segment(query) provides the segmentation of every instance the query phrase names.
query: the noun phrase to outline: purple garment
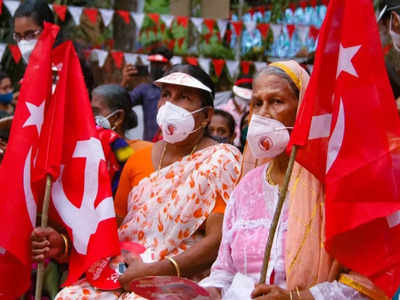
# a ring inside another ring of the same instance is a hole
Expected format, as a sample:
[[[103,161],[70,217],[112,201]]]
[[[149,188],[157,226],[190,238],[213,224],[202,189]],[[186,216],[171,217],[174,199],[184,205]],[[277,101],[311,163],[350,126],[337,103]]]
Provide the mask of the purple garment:
[[[136,88],[129,92],[131,100],[133,106],[142,105],[143,109],[144,123],[144,128],[143,139],[147,141],[151,141],[155,135],[159,127],[156,121],[156,117],[158,109],[157,107],[160,96],[160,88],[152,83],[145,83],[137,86]]]

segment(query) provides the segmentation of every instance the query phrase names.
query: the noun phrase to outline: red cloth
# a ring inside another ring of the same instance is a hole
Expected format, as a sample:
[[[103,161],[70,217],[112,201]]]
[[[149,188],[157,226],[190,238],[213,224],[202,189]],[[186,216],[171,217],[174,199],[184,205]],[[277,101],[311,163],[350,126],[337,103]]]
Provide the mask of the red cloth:
[[[40,132],[42,128],[44,107],[51,94],[51,49],[58,31],[58,26],[45,24],[44,29],[32,54],[24,76],[25,80],[22,85],[16,110],[14,117],[8,146],[0,170],[1,193],[0,202],[0,217],[2,221],[2,230],[0,230],[0,299],[15,299],[22,295],[29,287],[30,283],[31,261],[30,236],[35,224],[38,204],[35,199],[43,198],[42,189],[36,187],[43,187],[43,181],[31,184],[31,174],[30,169],[34,167],[34,159],[37,153]]]
[[[54,65],[62,66],[59,72],[59,81],[46,113],[40,143],[40,149],[37,164],[46,174],[51,174],[57,180],[53,183],[52,194],[52,217],[62,225],[67,231],[73,246],[70,256],[69,267],[69,273],[65,285],[69,285],[75,282],[93,263],[102,258],[119,254],[119,241],[111,191],[111,186],[102,145],[98,137],[87,91],[78,58],[71,42],[66,42],[53,50]]]
[[[296,160],[309,170],[326,184],[326,250],[345,266],[370,278],[391,297],[400,284],[400,130],[400,125],[394,99],[386,72],[382,50],[372,2],[368,0],[334,0],[330,2],[325,21],[321,29],[313,73],[293,131],[291,143],[301,145]]]

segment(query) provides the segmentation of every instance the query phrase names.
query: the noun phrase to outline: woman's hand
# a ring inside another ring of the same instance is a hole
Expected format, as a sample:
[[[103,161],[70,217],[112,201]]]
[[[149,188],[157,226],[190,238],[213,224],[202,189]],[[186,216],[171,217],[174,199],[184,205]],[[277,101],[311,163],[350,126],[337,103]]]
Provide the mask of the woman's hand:
[[[124,290],[129,291],[129,286],[131,281],[135,279],[147,276],[156,275],[152,271],[151,264],[147,263],[144,263],[140,256],[135,256],[122,250],[122,253],[124,260],[128,267],[124,274],[119,277],[119,281]]]
[[[124,66],[122,73],[122,78],[121,85],[126,88],[129,82],[132,78],[132,76],[136,75],[138,72],[135,66],[131,65],[132,64],[128,64]]]
[[[267,300],[290,300],[290,292],[279,287],[274,285],[258,284],[253,291],[251,295],[252,299]]]
[[[64,240],[58,232],[52,228],[48,227],[44,228],[38,227],[33,230],[31,236],[32,254],[32,258],[34,262],[43,262],[47,258],[56,258],[60,257],[64,253],[64,249],[65,245]]]

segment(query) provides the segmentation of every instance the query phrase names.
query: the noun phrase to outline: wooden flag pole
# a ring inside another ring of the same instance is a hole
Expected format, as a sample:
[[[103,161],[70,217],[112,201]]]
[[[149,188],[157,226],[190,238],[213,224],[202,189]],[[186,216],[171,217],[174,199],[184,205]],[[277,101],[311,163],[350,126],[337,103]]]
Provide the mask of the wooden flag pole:
[[[51,187],[52,185],[51,176],[47,174],[46,179],[45,192],[43,202],[41,220],[41,227],[43,228],[47,227],[48,221],[48,212],[50,199]],[[44,276],[44,262],[42,262],[38,264],[38,265],[36,281],[35,294],[35,300],[41,300],[43,286]]]
[[[264,258],[260,275],[259,284],[265,284],[266,278],[273,242],[282,209],[286,196],[290,179],[294,164],[296,154],[297,150],[297,146],[293,145],[290,156],[285,176],[283,185],[279,195],[279,199],[274,215],[269,232],[268,239],[265,250],[264,254]]]

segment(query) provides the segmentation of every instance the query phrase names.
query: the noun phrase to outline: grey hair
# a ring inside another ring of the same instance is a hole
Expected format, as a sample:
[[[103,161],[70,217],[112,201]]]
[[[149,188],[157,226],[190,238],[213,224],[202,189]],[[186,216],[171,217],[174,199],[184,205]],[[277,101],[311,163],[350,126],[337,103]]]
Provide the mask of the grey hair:
[[[132,105],[129,94],[127,90],[121,86],[117,84],[106,84],[96,87],[91,93],[102,97],[105,101],[110,110],[113,111],[120,109],[124,110],[125,116],[122,126],[124,131],[136,127],[138,124],[137,115],[132,109]]]
[[[296,97],[299,98],[300,92],[298,88],[290,77],[286,72],[279,68],[274,66],[266,66],[258,71],[254,76],[254,82],[259,76],[264,75],[274,75],[282,78],[288,81],[289,84]]]

